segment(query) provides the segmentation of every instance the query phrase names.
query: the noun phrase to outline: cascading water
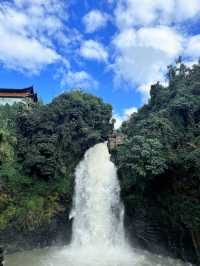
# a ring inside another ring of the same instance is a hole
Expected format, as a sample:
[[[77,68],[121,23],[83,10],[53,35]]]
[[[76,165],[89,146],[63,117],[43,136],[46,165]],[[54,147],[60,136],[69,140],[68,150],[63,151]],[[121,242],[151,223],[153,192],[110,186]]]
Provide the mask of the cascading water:
[[[105,266],[127,266],[131,265],[132,255],[125,240],[124,230],[123,226],[124,210],[123,205],[120,200],[120,186],[117,177],[117,173],[115,165],[111,162],[108,150],[107,143],[100,143],[89,149],[85,154],[84,158],[79,164],[76,169],[75,176],[75,190],[73,202],[73,208],[69,217],[73,219],[72,242],[67,252],[68,260],[70,266],[83,266]],[[76,255],[74,257],[74,250]]]
[[[115,166],[110,160],[110,156],[106,143],[101,143],[88,150],[85,155],[84,159],[80,163],[76,169],[76,173],[74,204],[71,217],[74,217],[72,245],[79,246],[84,246],[88,245],[117,246],[125,243],[123,225],[123,206],[120,201],[120,189]]]

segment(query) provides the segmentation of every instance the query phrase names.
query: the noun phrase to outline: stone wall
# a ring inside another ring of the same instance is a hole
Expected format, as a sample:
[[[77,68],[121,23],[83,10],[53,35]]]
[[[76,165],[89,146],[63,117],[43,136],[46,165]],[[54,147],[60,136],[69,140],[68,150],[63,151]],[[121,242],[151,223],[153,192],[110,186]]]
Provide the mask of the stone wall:
[[[7,97],[9,98],[4,97],[0,97],[0,105],[5,105],[6,104],[13,105],[14,103],[23,102],[25,103],[25,98],[15,98]]]
[[[115,149],[120,145],[122,145],[125,139],[125,135],[121,133],[115,132],[110,136],[109,135],[108,146],[109,150],[111,151]]]

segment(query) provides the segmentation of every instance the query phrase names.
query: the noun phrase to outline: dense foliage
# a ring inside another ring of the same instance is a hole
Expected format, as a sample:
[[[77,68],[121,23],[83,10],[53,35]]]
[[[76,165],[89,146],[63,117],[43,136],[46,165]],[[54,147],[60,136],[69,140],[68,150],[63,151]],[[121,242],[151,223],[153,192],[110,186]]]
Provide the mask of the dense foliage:
[[[145,209],[150,221],[155,215],[151,210],[151,206],[160,215],[158,223],[160,227],[171,229],[176,228],[177,236],[182,232],[189,232],[198,256],[200,255],[200,149],[200,64],[196,64],[190,69],[180,62],[174,66],[170,66],[168,74],[169,80],[169,84],[166,88],[158,83],[152,86],[150,93],[151,97],[148,104],[144,105],[137,113],[134,113],[128,121],[124,123],[121,130],[126,137],[123,145],[120,146],[112,153],[118,166],[122,187],[122,195],[125,202],[128,214],[134,216],[138,210]]]
[[[33,232],[49,226],[57,217],[62,216],[67,222],[67,216],[71,207],[71,201],[73,193],[73,177],[75,167],[82,157],[85,151],[91,146],[99,142],[107,140],[112,128],[110,121],[112,113],[112,109],[110,105],[106,104],[100,99],[96,97],[80,91],[71,91],[73,92],[63,94],[55,99],[48,105],[37,104],[32,106],[26,106],[22,104],[11,106],[0,106],[0,235],[5,235],[8,230],[11,229],[22,233]]]

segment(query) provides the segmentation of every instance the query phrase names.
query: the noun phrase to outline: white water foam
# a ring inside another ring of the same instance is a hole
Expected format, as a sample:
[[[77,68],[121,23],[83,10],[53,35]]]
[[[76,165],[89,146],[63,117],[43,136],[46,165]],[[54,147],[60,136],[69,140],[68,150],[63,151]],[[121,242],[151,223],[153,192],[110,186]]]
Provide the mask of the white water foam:
[[[73,208],[69,217],[74,219],[73,223],[72,242],[67,252],[68,260],[71,258],[69,265],[76,265],[77,261],[77,257],[83,262],[79,265],[121,265],[130,265],[130,258],[133,263],[132,254],[129,249],[127,242],[126,244],[123,224],[124,214],[124,207],[120,200],[120,187],[117,175],[117,171],[115,165],[111,162],[109,153],[107,143],[100,143],[89,149],[85,154],[84,158],[76,168],[75,177],[75,190],[73,202]],[[74,257],[74,250],[76,255]]]
[[[107,247],[121,246],[125,244],[125,240],[123,226],[123,221],[124,209],[122,204],[120,201],[120,186],[117,178],[116,167],[110,160],[110,156],[106,143],[102,143],[96,145],[87,151],[83,159],[78,166],[75,173],[76,178],[75,183],[74,206],[71,215],[74,219],[73,225],[72,242],[72,246],[81,247],[89,246],[109,246]]]

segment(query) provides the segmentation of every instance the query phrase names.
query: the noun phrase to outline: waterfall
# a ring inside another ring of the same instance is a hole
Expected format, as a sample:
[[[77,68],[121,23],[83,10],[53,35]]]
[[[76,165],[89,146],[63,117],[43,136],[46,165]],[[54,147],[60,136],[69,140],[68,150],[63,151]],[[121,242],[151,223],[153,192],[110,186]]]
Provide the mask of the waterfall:
[[[123,225],[123,219],[124,209],[122,204],[120,201],[120,186],[117,177],[117,173],[115,165],[111,161],[107,146],[107,143],[100,143],[91,148],[86,152],[84,157],[77,167],[75,173],[75,192],[73,202],[73,209],[70,216],[74,218],[72,240],[72,245],[79,246],[93,245],[112,246],[118,246],[125,243]]]
[[[120,187],[115,166],[111,161],[106,142],[94,146],[87,151],[83,159],[76,168],[75,175],[75,189],[73,201],[73,207],[70,216],[73,220],[72,240],[71,245],[62,251],[57,259],[57,265],[63,265],[63,261],[70,266],[132,266],[134,262],[133,253],[130,249],[125,240],[123,223],[124,213],[124,207],[120,200]]]

